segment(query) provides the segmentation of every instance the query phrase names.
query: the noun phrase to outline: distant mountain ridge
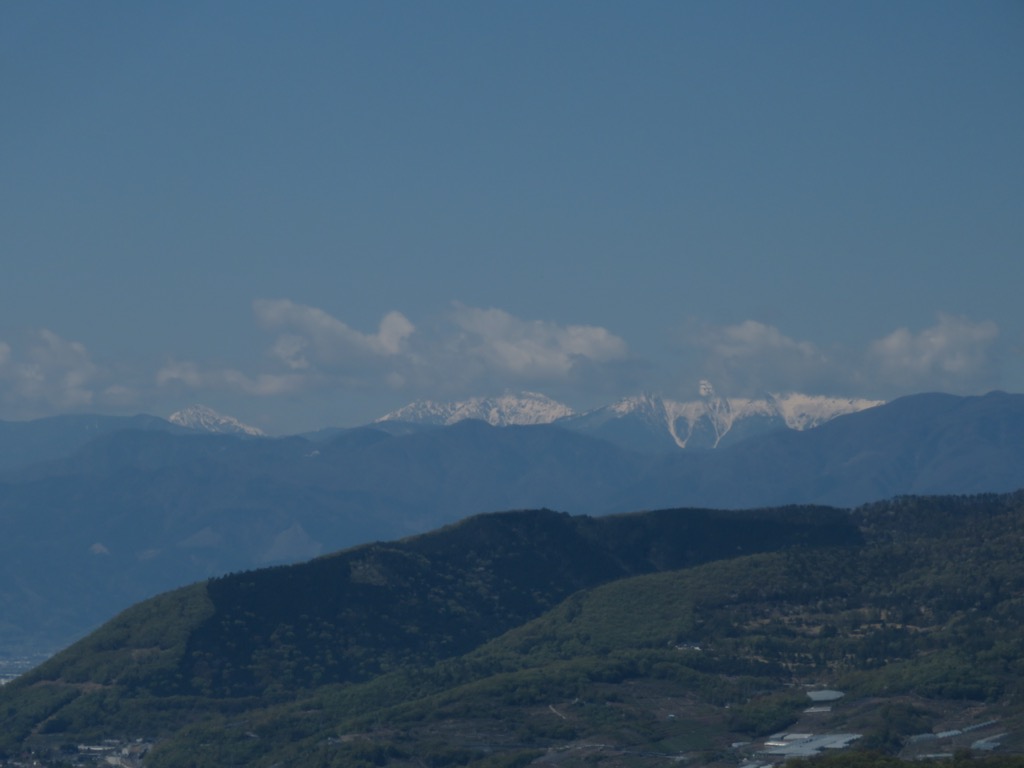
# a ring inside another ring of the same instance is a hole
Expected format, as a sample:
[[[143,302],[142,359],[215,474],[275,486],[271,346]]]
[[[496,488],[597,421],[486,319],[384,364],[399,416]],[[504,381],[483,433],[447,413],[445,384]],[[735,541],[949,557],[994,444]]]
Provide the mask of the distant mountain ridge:
[[[574,414],[573,409],[542,394],[530,392],[507,393],[498,397],[477,397],[455,402],[439,402],[431,400],[419,400],[376,419],[374,423],[397,421],[436,426],[449,426],[460,421],[471,419],[481,420],[493,426],[548,424]]]
[[[717,450],[679,450],[669,435],[665,452],[642,452],[559,423],[494,427],[477,419],[404,431],[362,426],[317,437],[256,438],[189,431],[160,419],[42,421],[0,425],[0,455],[11,455],[38,430],[49,452],[61,443],[59,426],[70,429],[62,454],[47,453],[42,461],[4,471],[0,487],[0,649],[55,648],[137,599],[209,576],[303,559],[361,543],[406,537],[480,512],[541,507],[588,515],[685,506],[719,509],[804,504],[851,506],[904,494],[970,494],[1024,489],[1024,395],[996,393],[983,396],[917,395],[829,420],[814,430],[775,429],[740,440],[735,422],[727,436],[736,441]]]
[[[447,426],[469,419],[480,419],[493,426],[552,424],[585,434],[603,438],[632,450],[661,451],[677,448],[718,448],[753,435],[777,429],[802,431],[816,427],[836,417],[882,405],[884,401],[859,398],[842,398],[791,393],[771,394],[761,398],[731,398],[718,395],[709,381],[700,381],[700,398],[688,401],[680,401],[649,394],[627,397],[607,406],[581,412],[541,394],[529,392],[505,394],[496,398],[477,397],[462,401],[442,403],[430,400],[417,401],[377,419],[374,424],[401,422],[424,425]]]
[[[244,423],[233,417],[222,414],[204,405],[196,404],[173,413],[168,417],[168,421],[179,426],[197,431],[215,434],[237,434],[257,437],[264,436],[264,432],[256,427]]]
[[[855,398],[841,398],[793,393],[771,394],[761,398],[731,398],[718,395],[709,381],[700,381],[700,398],[684,402],[650,394],[625,397],[610,405],[582,412],[542,394],[528,391],[448,402],[418,400],[374,420],[368,426],[393,431],[404,424],[419,427],[451,426],[465,420],[479,420],[496,427],[553,425],[607,440],[630,450],[657,452],[688,448],[715,449],[757,434],[782,429],[801,431],[817,427],[839,416],[881,405],[884,401]],[[170,414],[169,423],[197,432],[265,437],[260,429],[198,403]],[[336,430],[326,429],[325,434],[336,434]]]
[[[68,455],[101,436],[126,430],[163,431],[180,434],[184,428],[158,417],[149,415],[139,415],[127,417],[90,414],[69,414],[24,421],[0,421],[0,472],[7,472],[39,462],[44,462]]]

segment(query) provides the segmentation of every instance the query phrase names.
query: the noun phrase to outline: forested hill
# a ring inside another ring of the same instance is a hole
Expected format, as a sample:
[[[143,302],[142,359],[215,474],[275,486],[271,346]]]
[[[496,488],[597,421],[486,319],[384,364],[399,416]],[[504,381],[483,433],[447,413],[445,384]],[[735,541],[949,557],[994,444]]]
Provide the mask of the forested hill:
[[[267,690],[365,679],[402,664],[423,664],[467,652],[484,641],[533,618],[580,589],[632,575],[688,567],[716,559],[795,546],[856,546],[861,536],[847,512],[823,507],[793,507],[758,511],[673,510],[596,518],[540,510],[480,515],[421,536],[363,546],[301,564],[230,575],[142,602],[34,671],[22,684],[48,679],[116,686],[125,680],[154,694],[260,695]],[[169,648],[161,638],[172,638],[183,647]]]
[[[482,515],[416,538],[364,546],[299,565],[231,575],[142,602],[0,693],[0,747],[10,754],[102,739],[157,738],[152,765],[523,765],[571,745],[604,744],[610,752],[590,755],[596,765],[655,765],[622,755],[669,754],[712,765],[737,743],[792,726],[802,715],[800,685],[833,686],[849,691],[849,704],[824,720],[832,730],[859,732],[866,747],[894,752],[909,748],[909,735],[998,720],[1010,751],[1024,749],[1024,493],[967,497],[903,497],[850,511],[804,507],[734,512],[675,510],[600,518],[574,517],[544,510]],[[685,737],[667,712],[686,713]]]

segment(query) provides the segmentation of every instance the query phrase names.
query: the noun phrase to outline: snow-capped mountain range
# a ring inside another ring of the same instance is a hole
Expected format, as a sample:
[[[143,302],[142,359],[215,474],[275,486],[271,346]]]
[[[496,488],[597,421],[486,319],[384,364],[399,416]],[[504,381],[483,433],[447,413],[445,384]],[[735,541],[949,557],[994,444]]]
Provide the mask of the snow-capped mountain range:
[[[581,412],[542,394],[533,392],[508,393],[495,397],[477,397],[455,402],[417,401],[376,419],[371,426],[400,425],[447,426],[471,419],[483,421],[495,427],[541,425],[552,425],[605,439],[627,448],[644,452],[718,448],[757,434],[779,429],[804,430],[814,428],[836,417],[880,405],[883,401],[854,398],[840,398],[793,393],[769,394],[759,398],[733,398],[718,396],[710,382],[701,381],[697,399],[681,401],[648,394],[624,398],[610,405]],[[169,422],[192,430],[210,433],[262,436],[261,430],[202,405],[193,405],[169,415]]]
[[[491,398],[477,397],[457,402],[438,402],[430,400],[417,401],[377,419],[375,423],[394,421],[441,426],[453,424],[468,419],[482,420],[493,426],[530,425],[551,423],[574,415],[573,409],[542,394],[530,392],[523,392]]]
[[[883,401],[854,398],[840,398],[792,393],[769,394],[761,398],[730,398],[718,396],[710,382],[701,381],[697,400],[680,401],[649,395],[627,397],[611,405],[580,413],[565,405],[540,394],[527,392],[492,398],[474,398],[459,402],[418,401],[385,415],[374,422],[401,422],[431,425],[450,425],[465,419],[480,419],[494,426],[551,424],[608,439],[623,446],[646,451],[676,448],[717,448],[761,432],[785,428],[800,431],[818,426],[838,416],[881,405]]]
[[[175,412],[168,417],[168,421],[179,426],[198,431],[219,434],[241,434],[253,436],[263,436],[264,434],[260,429],[243,423],[233,417],[224,415],[208,407],[196,404]]]

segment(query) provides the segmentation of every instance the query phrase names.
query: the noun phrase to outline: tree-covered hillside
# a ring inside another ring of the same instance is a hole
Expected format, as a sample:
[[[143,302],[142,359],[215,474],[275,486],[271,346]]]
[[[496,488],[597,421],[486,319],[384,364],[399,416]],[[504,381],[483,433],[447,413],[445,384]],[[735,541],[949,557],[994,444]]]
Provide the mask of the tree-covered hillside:
[[[728,513],[680,510],[602,518],[572,517],[544,511],[480,516],[422,537],[359,548],[297,566],[233,575],[142,603],[0,693],[0,736],[8,753],[105,738],[157,740],[147,765],[525,765],[542,757],[562,764],[655,765],[670,755],[705,764],[736,764],[746,749],[732,747],[790,727],[808,728],[806,685],[845,690],[843,704],[815,716],[818,729],[860,733],[859,747],[893,754],[909,749],[911,735],[997,720],[1007,733],[999,748],[1024,753],[1024,493],[970,497],[904,497],[846,512],[818,507]]]

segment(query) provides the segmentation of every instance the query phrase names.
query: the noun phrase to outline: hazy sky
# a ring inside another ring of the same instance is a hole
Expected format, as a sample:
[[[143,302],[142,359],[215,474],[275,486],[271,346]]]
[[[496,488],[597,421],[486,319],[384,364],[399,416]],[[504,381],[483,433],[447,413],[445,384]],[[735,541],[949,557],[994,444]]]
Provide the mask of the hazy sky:
[[[724,394],[788,391],[887,398],[927,390],[1024,392],[1024,8],[1021,2],[406,2],[58,2],[6,0],[0,11],[0,420],[70,412],[167,413],[198,401],[276,433],[363,422],[412,400],[539,390],[581,409],[643,391],[689,399],[705,376]]]

